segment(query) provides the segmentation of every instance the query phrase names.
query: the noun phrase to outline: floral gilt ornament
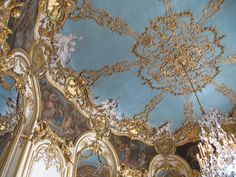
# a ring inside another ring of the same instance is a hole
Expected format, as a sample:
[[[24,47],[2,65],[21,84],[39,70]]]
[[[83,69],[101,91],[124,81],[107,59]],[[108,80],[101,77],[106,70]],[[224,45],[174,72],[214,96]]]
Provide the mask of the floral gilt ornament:
[[[212,110],[205,115],[203,117],[199,122],[201,128],[201,132],[200,136],[201,142],[199,145],[200,153],[197,157],[201,168],[202,177],[234,177],[236,174],[236,140],[234,135],[228,135],[223,129],[219,123],[227,117],[225,115],[217,110]]]
[[[183,13],[174,14],[164,17],[158,17],[152,21],[150,26],[146,28],[146,30],[139,38],[137,42],[133,47],[133,51],[140,61],[141,65],[138,72],[138,76],[140,76],[146,85],[154,89],[164,90],[173,94],[174,95],[180,95],[192,93],[200,90],[213,80],[214,77],[219,73],[219,69],[217,65],[217,61],[224,51],[224,47],[219,43],[223,36],[218,36],[216,29],[209,27],[202,27],[196,23],[191,12],[181,12]]]

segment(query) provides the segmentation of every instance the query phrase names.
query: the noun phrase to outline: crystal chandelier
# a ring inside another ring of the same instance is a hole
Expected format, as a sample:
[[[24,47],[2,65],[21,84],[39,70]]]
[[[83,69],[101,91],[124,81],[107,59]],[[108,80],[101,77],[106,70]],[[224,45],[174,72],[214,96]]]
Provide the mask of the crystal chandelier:
[[[200,137],[201,141],[199,145],[200,154],[197,155],[198,160],[201,168],[202,177],[232,177],[236,176],[236,140],[233,134],[229,135],[224,131],[220,124],[224,120],[226,116],[220,112],[216,110],[212,110],[204,115],[202,119],[199,122],[201,129]]]

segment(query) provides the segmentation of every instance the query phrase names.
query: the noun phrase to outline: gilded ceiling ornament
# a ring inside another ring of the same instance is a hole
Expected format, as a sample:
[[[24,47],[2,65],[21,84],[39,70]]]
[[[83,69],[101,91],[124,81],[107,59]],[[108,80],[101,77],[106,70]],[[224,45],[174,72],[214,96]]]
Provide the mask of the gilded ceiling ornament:
[[[67,99],[72,102],[81,113],[91,120],[92,128],[95,135],[83,139],[83,135],[76,151],[80,154],[89,147],[96,153],[103,155],[110,161],[109,164],[115,168],[120,165],[111,162],[114,154],[105,148],[104,143],[108,136],[102,136],[110,131],[115,134],[127,136],[133,139],[140,140],[147,144],[156,146],[158,152],[166,154],[173,154],[175,151],[175,146],[179,146],[189,142],[193,142],[199,140],[199,126],[191,121],[187,122],[182,128],[173,133],[172,137],[161,138],[161,128],[153,128],[146,124],[149,114],[162,100],[166,91],[175,95],[189,94],[200,90],[210,82],[212,81],[219,72],[218,61],[223,52],[223,47],[220,43],[220,38],[214,28],[203,28],[200,23],[195,23],[193,16],[190,11],[177,14],[173,14],[170,0],[162,0],[166,5],[167,17],[157,17],[141,36],[137,33],[133,31],[125,21],[118,17],[113,16],[107,12],[93,7],[89,0],[84,0],[81,6],[76,5],[72,8],[69,6],[75,1],[47,0],[42,0],[40,6],[41,10],[39,16],[40,21],[39,26],[36,25],[36,38],[38,41],[43,40],[45,46],[49,46],[49,53],[39,66],[42,66],[47,60],[50,67],[45,67],[47,79],[64,94]],[[54,65],[60,50],[55,44],[59,44],[63,36],[58,36],[58,31],[63,25],[65,21],[68,17],[75,19],[94,19],[100,26],[109,28],[113,31],[123,35],[127,35],[136,38],[137,42],[134,46],[133,51],[136,55],[139,61],[121,61],[109,66],[105,66],[100,70],[84,70],[78,73],[69,68],[64,67],[68,58],[59,64]],[[139,67],[139,76],[144,80],[145,84],[154,89],[159,89],[163,92],[152,99],[146,106],[143,112],[136,114],[135,119],[130,119],[117,115],[113,110],[105,109],[109,104],[94,105],[90,86],[94,86],[99,78],[121,72],[128,71],[135,67]],[[186,102],[186,109],[185,115],[189,120],[193,113],[191,103]],[[219,10],[212,8],[220,1],[214,0],[210,0],[209,8],[213,9],[214,13]],[[177,163],[176,168],[181,168],[181,163]],[[127,166],[128,172],[133,171]],[[66,155],[68,148],[64,148]],[[164,147],[167,147],[168,151],[166,152]],[[59,143],[61,148],[63,143]],[[212,15],[204,15],[208,17]]]
[[[90,116],[94,109],[96,109],[94,104],[90,101],[91,99],[90,90],[88,86],[88,82],[86,78],[77,74],[73,75],[70,75],[70,72],[66,72],[66,70],[65,69],[63,73],[58,73],[59,79],[61,76],[59,75],[63,75],[65,79],[66,78],[67,78],[64,83],[65,97],[68,100],[76,100],[76,103],[78,100],[79,104],[78,103],[77,107],[83,107],[83,111],[85,115],[86,113]],[[57,77],[53,78],[56,79],[57,79]],[[65,77],[66,76],[68,77]]]
[[[234,54],[232,55],[227,57],[223,59],[220,59],[218,63],[221,64],[235,64],[236,62],[236,54]]]
[[[206,21],[207,20],[212,17],[215,13],[219,11],[222,4],[223,4],[224,0],[209,0],[208,6],[203,10],[203,15],[199,22],[197,23],[201,25],[205,23]]]
[[[176,146],[180,146],[190,142],[195,142],[199,140],[200,126],[199,127],[198,123],[188,123],[184,125],[184,126],[177,130],[175,132],[173,135],[175,142]]]
[[[226,134],[235,134],[236,130],[236,121],[235,117],[230,118],[230,117],[224,120],[227,120],[222,122],[221,121],[221,125],[224,131],[228,133]]]
[[[218,36],[217,32],[214,28],[208,27],[203,28],[199,25],[195,23],[194,18],[191,12],[183,12],[178,14],[174,14],[166,17],[158,17],[152,21],[150,26],[146,28],[146,30],[139,38],[133,48],[133,52],[139,59],[141,63],[138,74],[143,80],[145,84],[154,89],[164,90],[175,95],[181,95],[199,91],[209,83],[219,73],[219,69],[217,65],[217,61],[224,51],[224,47],[219,43],[222,36]]]
[[[77,2],[76,0],[50,0],[46,1],[41,1],[40,8],[46,8],[47,10],[47,16],[49,21],[47,25],[48,25],[48,28],[58,30],[58,23],[63,23],[69,15],[73,13],[75,9]]]
[[[115,119],[110,119],[109,122],[109,127],[111,127],[111,130],[114,134],[123,135],[130,137],[132,139],[136,139],[145,141],[149,142],[149,145],[152,141],[152,134],[153,134],[152,130],[143,120],[137,119],[123,119],[119,120]]]
[[[103,78],[101,77],[109,76],[115,73],[121,73],[126,71],[130,71],[133,68],[138,66],[139,65],[139,61],[130,61],[132,62],[125,61],[121,61],[109,66],[110,65],[105,65],[102,69],[98,70],[83,70],[79,73],[85,77],[88,78],[89,82],[89,85],[94,86],[95,86],[96,83],[98,79]]]
[[[158,154],[166,155],[170,154],[174,154],[176,149],[175,144],[175,142],[172,137],[164,136],[159,138],[158,138],[156,143],[155,146],[156,150]]]
[[[73,97],[77,95],[77,96],[81,96],[82,95],[82,91],[81,89],[84,85],[86,81],[86,80],[80,82],[79,80],[74,80],[77,78],[73,77],[69,77],[68,79],[67,77],[65,92],[66,90],[66,94],[68,98]]]
[[[5,68],[0,74],[0,83],[3,88],[8,89],[8,90],[16,87],[18,89],[23,89],[24,87],[24,76],[21,74],[17,74],[19,73],[14,72],[13,68],[7,68],[7,69]],[[6,78],[7,76],[13,79],[14,81],[13,83],[9,83],[5,80],[5,76]]]
[[[91,118],[92,129],[95,130],[96,134],[97,132],[97,138],[100,139],[104,137],[108,137],[110,134],[110,130],[108,126],[107,118],[106,118],[104,114],[104,116],[100,115],[102,116],[97,115],[97,117],[96,117],[92,119]]]
[[[164,123],[158,127],[157,131],[154,137],[155,137],[154,141],[154,145],[157,152],[159,154],[165,155],[174,154],[176,150],[175,142],[173,137],[171,133],[170,127],[170,123],[168,122],[166,123]]]
[[[111,30],[120,34],[121,35],[128,35],[133,37],[137,39],[139,37],[139,33],[138,33],[129,28],[127,21],[126,23],[122,18],[111,16],[113,15],[103,10],[97,9],[93,7],[90,1],[91,0],[83,0],[83,3],[81,7],[77,7],[78,14],[76,15],[71,15],[70,17],[75,20],[84,19],[89,18],[87,19],[92,19],[96,21],[98,25],[107,27],[111,29]]]
[[[45,70],[44,69],[49,59],[51,51],[50,50],[50,46],[46,44],[43,40],[39,40],[34,43],[33,44],[31,48],[30,54],[30,58],[32,59],[31,69],[31,73],[34,74],[35,74],[41,77],[43,76]]]
[[[162,101],[164,97],[164,93],[163,92],[153,98],[151,100],[145,107],[145,110],[144,111],[134,115],[134,119],[140,119],[146,121],[147,121],[149,116],[150,112],[154,110],[157,105]]]
[[[228,97],[232,105],[235,105],[236,103],[236,92],[232,89],[228,87],[224,84],[222,84],[218,82],[215,80],[213,80],[212,84],[215,86],[216,90],[217,91],[221,93],[225,96]]]

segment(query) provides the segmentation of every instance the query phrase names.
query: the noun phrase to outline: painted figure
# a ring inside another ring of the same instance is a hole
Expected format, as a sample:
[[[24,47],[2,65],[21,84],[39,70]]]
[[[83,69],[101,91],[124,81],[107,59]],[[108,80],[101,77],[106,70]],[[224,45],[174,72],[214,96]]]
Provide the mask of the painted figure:
[[[49,125],[51,129],[60,135],[67,138],[72,138],[74,139],[81,133],[88,130],[86,122],[86,118],[85,118],[69,103],[65,100],[63,95],[57,90],[47,82],[44,80],[39,84],[41,85],[42,103],[42,119],[46,121]]]

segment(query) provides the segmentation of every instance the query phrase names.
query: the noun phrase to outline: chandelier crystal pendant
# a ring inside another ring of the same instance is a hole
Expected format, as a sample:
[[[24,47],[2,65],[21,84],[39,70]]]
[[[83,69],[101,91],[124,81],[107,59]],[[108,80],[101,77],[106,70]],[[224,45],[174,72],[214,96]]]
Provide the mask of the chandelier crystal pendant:
[[[200,165],[202,177],[232,177],[236,176],[236,140],[233,134],[229,135],[224,131],[220,124],[225,118],[227,116],[217,110],[212,110],[204,115],[199,122],[201,129],[200,138],[201,142],[199,145],[200,154],[197,155],[198,160]]]

